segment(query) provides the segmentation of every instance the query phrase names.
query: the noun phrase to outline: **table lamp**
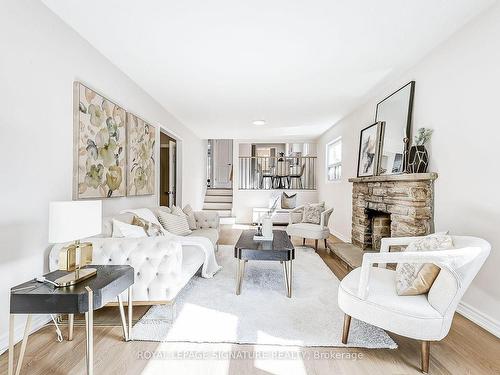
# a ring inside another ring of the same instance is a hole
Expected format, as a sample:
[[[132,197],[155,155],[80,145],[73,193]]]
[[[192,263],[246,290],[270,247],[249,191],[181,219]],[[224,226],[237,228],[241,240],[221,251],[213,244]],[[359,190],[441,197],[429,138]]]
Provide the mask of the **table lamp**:
[[[80,269],[84,266],[92,262],[92,245],[90,242],[80,243],[81,239],[90,237],[101,233],[102,229],[102,206],[101,201],[56,201],[49,204],[49,243],[60,243],[73,242],[62,248],[59,255],[59,269],[72,272],[54,281],[61,287],[74,285],[95,275],[97,270],[93,268]]]

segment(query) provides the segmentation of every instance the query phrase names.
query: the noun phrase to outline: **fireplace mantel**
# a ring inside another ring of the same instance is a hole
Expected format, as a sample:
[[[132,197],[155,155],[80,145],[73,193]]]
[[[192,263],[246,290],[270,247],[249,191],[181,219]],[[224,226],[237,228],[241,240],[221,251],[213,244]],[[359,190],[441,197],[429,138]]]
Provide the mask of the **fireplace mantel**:
[[[405,174],[385,175],[377,176],[363,177],[349,178],[348,181],[353,183],[366,182],[382,182],[405,181],[419,181],[434,180],[438,178],[438,174],[434,172],[424,173]]]

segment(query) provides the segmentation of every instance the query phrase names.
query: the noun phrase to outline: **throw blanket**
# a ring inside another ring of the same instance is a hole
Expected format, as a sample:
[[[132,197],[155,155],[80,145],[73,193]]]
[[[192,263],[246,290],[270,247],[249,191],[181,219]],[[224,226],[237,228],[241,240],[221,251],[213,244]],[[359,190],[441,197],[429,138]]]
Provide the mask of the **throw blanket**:
[[[212,243],[208,238],[196,236],[190,236],[186,237],[173,235],[167,232],[166,236],[173,236],[171,237],[182,244],[180,245],[189,245],[199,247],[203,251],[205,255],[205,259],[202,267],[202,271],[201,276],[205,278],[212,278],[218,271],[222,269],[217,262],[215,256],[214,247]]]

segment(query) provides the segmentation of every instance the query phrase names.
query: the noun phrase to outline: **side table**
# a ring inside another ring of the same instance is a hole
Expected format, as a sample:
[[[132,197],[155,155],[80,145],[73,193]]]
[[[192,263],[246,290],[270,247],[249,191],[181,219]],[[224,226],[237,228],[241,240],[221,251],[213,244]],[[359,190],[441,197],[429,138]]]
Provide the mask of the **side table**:
[[[132,286],[134,282],[134,269],[127,265],[92,265],[91,267],[97,269],[97,275],[73,286],[57,288],[48,283],[42,283],[32,280],[11,288],[10,303],[9,346],[8,375],[14,375],[14,323],[16,314],[28,314],[15,375],[19,375],[28,339],[32,314],[68,314],[69,332],[70,341],[73,335],[73,314],[84,313],[86,321],[86,366],[88,375],[93,375],[93,311],[102,307],[113,299],[117,298],[119,306],[122,323],[124,338],[127,341],[131,339],[132,321]],[[128,323],[127,325],[121,294],[128,289]],[[63,271],[55,271],[43,276],[47,279],[53,281],[69,272]]]

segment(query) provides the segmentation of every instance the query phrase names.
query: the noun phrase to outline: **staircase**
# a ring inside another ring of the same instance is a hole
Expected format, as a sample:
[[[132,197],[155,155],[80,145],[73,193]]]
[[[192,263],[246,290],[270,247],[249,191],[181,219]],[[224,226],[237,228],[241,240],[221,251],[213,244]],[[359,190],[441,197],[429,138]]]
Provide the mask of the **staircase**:
[[[203,210],[209,210],[218,212],[221,218],[226,218],[231,217],[232,212],[233,190],[231,189],[207,188],[204,203]]]

